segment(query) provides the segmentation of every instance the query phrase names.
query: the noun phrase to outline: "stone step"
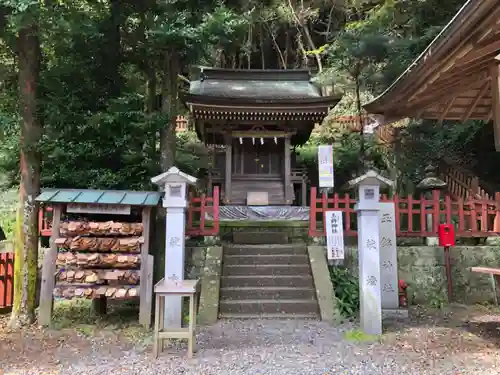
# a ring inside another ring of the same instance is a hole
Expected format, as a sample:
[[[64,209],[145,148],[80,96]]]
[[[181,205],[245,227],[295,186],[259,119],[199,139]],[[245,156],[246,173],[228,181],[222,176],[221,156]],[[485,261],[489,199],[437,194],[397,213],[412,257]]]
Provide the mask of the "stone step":
[[[219,313],[219,318],[222,319],[285,319],[283,320],[290,319],[304,319],[310,320],[314,319],[315,320],[319,319],[319,313],[301,314],[287,314],[283,313],[277,314],[252,314],[230,313]]]
[[[311,275],[305,275],[301,276],[295,275],[273,275],[269,276],[257,275],[236,275],[234,276],[225,276],[221,277],[221,288],[232,287],[303,287],[314,288],[313,280]]]
[[[220,314],[283,314],[317,314],[319,310],[317,301],[313,299],[283,300],[271,300],[257,299],[255,300],[220,300],[219,308]]]
[[[302,287],[290,286],[288,287],[225,287],[220,289],[220,298],[226,300],[236,300],[259,299],[271,300],[276,299],[292,299],[296,300],[307,299],[316,299],[315,289],[311,287]]]
[[[309,264],[300,265],[266,264],[264,265],[223,265],[222,274],[223,276],[244,275],[259,275],[263,276],[284,275],[311,275],[311,270]]]
[[[251,255],[228,255],[224,256],[223,261],[223,265],[267,265],[271,264],[282,265],[309,265],[308,257],[306,254],[298,255],[290,254],[286,255],[264,254],[253,254]]]
[[[286,233],[280,232],[265,232],[267,231],[259,232],[255,232],[246,231],[242,232],[233,232],[233,243],[238,244],[260,244],[264,245],[273,244],[284,244],[288,243],[288,237]]]
[[[244,245],[238,244],[231,244],[229,245],[224,245],[224,255],[248,255],[252,254],[259,255],[257,254],[268,255],[266,254],[280,255],[295,254],[297,255],[302,254],[307,255],[307,249],[305,245],[301,244],[280,244],[258,245],[252,245],[248,244]]]

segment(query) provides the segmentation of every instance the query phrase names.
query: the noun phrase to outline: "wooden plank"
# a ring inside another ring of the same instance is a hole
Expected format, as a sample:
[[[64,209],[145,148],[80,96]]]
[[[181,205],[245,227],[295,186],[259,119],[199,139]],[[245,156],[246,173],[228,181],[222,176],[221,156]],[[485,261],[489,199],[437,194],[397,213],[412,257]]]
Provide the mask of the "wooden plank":
[[[482,98],[483,98],[487,91],[490,87],[490,83],[488,82],[489,81],[485,82],[475,98],[472,102],[470,106],[467,110],[462,118],[462,122],[464,122],[469,119],[475,109]]]
[[[480,267],[471,267],[471,272],[480,273],[485,273],[489,274],[500,275],[500,269],[496,268]]]
[[[142,216],[143,232],[144,242],[141,246],[141,259],[142,259],[140,271],[140,303],[139,320],[140,324],[148,328],[150,327],[151,319],[151,307],[148,308],[147,287],[149,260],[150,235],[151,231],[151,207],[145,207],[142,211]]]
[[[163,300],[164,299],[159,296],[161,295],[156,295],[155,302],[155,320],[154,333],[153,354],[154,358],[157,358],[159,353],[159,343],[160,339],[159,337],[160,329],[163,329],[163,324],[160,324],[160,312],[161,314],[160,307],[162,305],[164,305]]]
[[[152,255],[148,255],[147,262],[146,289],[145,287],[145,306],[143,306],[143,321],[140,322],[143,326],[149,329],[151,325],[152,313],[153,291],[153,280],[154,262],[154,258]]]
[[[59,234],[60,223],[62,208],[59,204],[53,207],[53,217],[51,242],[50,250],[45,255],[42,272],[41,291],[40,296],[39,325],[46,326],[50,325],[51,321],[53,305],[53,291],[55,283],[56,260],[57,256],[57,245],[55,241]]]
[[[5,307],[9,307],[13,305],[14,283],[14,252],[10,252],[12,253],[7,253],[6,266],[5,264],[6,270],[6,274],[7,276],[5,281],[6,287],[6,292]]]
[[[0,308],[6,307],[7,284],[6,280],[8,276],[7,271],[7,253],[0,253]]]

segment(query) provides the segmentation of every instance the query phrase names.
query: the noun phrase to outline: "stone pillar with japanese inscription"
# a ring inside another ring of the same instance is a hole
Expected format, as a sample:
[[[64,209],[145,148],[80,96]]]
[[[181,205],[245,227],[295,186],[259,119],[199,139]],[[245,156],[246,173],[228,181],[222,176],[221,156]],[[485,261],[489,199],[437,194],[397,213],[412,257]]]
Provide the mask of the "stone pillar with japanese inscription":
[[[374,335],[378,335],[382,334],[382,322],[380,257],[379,218],[379,198],[381,185],[392,185],[393,182],[381,176],[376,172],[371,170],[363,175],[348,182],[351,187],[358,187],[358,199],[355,209],[357,213],[358,244],[359,262],[360,317],[361,329],[367,334]]]
[[[163,201],[163,206],[166,210],[165,263],[165,279],[173,281],[179,281],[184,279],[185,249],[185,213],[187,206],[187,186],[196,184],[197,179],[180,171],[176,167],[172,167],[166,172],[156,177],[152,178],[152,182],[164,189],[165,195]],[[165,327],[181,327],[182,319],[182,298],[175,296],[168,296],[165,300]]]
[[[382,202],[378,204],[380,208],[379,215],[380,224],[379,229],[380,246],[381,298],[382,309],[399,309],[398,279],[397,252],[395,217],[395,207],[393,202]]]

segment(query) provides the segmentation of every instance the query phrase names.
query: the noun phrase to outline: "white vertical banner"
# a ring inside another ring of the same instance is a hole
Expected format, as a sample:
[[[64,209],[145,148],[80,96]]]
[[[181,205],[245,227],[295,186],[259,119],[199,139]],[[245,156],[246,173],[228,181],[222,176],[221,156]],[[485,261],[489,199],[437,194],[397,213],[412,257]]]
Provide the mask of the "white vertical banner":
[[[380,263],[381,276],[380,278],[381,298],[382,308],[387,309],[395,309],[399,308],[398,282],[397,249],[395,219],[395,206],[393,202],[379,202],[380,209],[379,214]]]
[[[319,145],[318,148],[318,162],[319,184],[319,188],[334,188],[334,174],[333,151],[333,145]]]
[[[343,220],[342,211],[326,211],[324,214],[325,226],[326,230],[327,248],[327,256],[328,260],[343,260],[345,257],[343,230]]]

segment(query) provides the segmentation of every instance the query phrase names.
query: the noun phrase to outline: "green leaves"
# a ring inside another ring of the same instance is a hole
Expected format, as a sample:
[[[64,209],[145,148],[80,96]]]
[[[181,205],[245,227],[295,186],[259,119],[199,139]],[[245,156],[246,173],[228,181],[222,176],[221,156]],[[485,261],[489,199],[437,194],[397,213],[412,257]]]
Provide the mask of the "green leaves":
[[[31,8],[41,5],[45,2],[37,0],[0,0],[0,6],[3,6],[9,8],[12,13],[13,14],[17,14],[22,13],[27,11]]]
[[[335,296],[337,300],[337,306],[342,316],[349,318],[355,318],[359,311],[360,302],[359,295],[359,281],[348,268],[335,267],[329,267],[330,273],[330,278],[333,285]]]

